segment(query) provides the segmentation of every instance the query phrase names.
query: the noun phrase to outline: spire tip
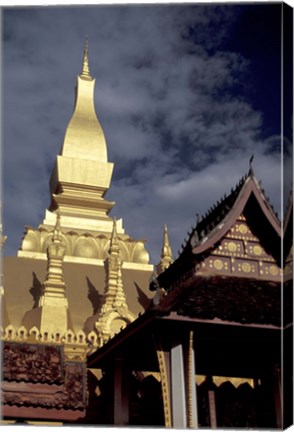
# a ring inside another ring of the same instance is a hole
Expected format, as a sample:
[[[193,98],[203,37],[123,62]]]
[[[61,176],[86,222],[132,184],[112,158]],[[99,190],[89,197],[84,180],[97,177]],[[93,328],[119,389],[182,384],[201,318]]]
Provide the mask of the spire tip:
[[[86,37],[84,49],[84,54],[82,71],[81,76],[85,78],[91,78],[90,72],[89,69],[88,51],[88,35],[86,35]]]

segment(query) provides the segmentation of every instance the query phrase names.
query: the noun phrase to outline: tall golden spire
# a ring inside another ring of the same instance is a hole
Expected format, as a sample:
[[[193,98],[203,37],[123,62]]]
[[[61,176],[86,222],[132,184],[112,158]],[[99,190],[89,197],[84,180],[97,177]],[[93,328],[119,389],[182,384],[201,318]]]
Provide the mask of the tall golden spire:
[[[82,70],[81,77],[85,78],[89,79],[88,78],[92,79],[91,75],[90,74],[89,68],[88,53],[88,36],[86,36],[86,38],[84,50],[84,54]]]
[[[58,208],[63,216],[64,222],[72,227],[85,229],[89,219],[108,221],[110,232],[112,222],[108,215],[114,204],[103,198],[110,185],[113,168],[113,164],[108,162],[107,147],[104,134],[96,114],[94,102],[94,92],[95,80],[89,75],[88,38],[86,38],[82,70],[81,74],[77,77],[76,96],[74,111],[67,128],[60,153],[57,157],[56,163],[50,179],[50,187],[52,195],[52,202],[49,210],[54,211]]]
[[[95,79],[90,76],[89,67],[89,55],[88,38],[86,38],[81,72],[77,77],[77,83],[75,91],[75,103],[73,113],[67,127],[60,151],[57,156],[50,180],[51,201],[42,224],[36,229],[28,226],[17,256],[46,259],[48,240],[55,225],[57,209],[60,213],[63,229],[63,237],[67,243],[66,256],[67,261],[94,263],[94,259],[99,261],[102,266],[107,254],[109,242],[113,228],[113,220],[109,214],[115,203],[108,200],[105,196],[110,186],[114,163],[108,162],[107,147],[103,131],[96,114],[94,100]],[[116,221],[116,229],[124,246],[125,253],[124,258],[132,268],[149,271],[154,268],[149,264],[149,255],[144,246],[144,241],[132,239],[125,232],[122,218]]]
[[[157,266],[157,273],[159,274],[161,273],[171,265],[173,261],[172,254],[172,250],[169,242],[167,225],[165,223],[164,227],[163,244],[161,254],[161,258],[160,262]]]

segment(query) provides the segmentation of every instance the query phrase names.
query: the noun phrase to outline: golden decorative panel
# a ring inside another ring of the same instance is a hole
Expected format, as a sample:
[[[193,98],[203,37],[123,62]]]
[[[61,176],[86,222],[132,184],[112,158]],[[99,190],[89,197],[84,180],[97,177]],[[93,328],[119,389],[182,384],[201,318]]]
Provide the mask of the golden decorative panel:
[[[229,257],[222,257],[212,256],[208,258],[205,263],[206,267],[207,268],[211,270],[222,271],[226,273],[230,272],[230,261]]]
[[[162,349],[161,343],[157,343],[156,351],[158,362],[160,374],[163,400],[164,415],[165,423],[165,427],[169,427],[170,428],[172,424],[171,414],[170,397],[170,393],[168,376],[167,369],[166,360],[164,352]]]
[[[263,251],[262,252],[262,248],[258,245],[254,245],[256,246],[253,246],[253,252],[254,254],[259,256],[260,255],[261,255]]]
[[[221,260],[217,259],[214,261],[214,268],[218,270],[224,269],[223,268],[223,262]]]
[[[278,267],[273,265],[272,264],[269,268],[269,270],[270,274],[275,275],[273,276],[278,275],[279,271]]]
[[[242,270],[246,273],[249,273],[251,270],[251,265],[249,263],[245,262],[241,265]]]
[[[258,271],[258,264],[257,262],[252,260],[253,261],[238,259],[235,260],[234,270],[241,273],[254,276],[254,277],[258,276],[259,272]]]
[[[227,246],[228,246],[228,250],[231,252],[236,252],[237,250],[237,244],[233,242],[229,242]]]
[[[243,233],[241,234],[246,234],[248,231],[248,229],[246,225],[244,224],[240,224],[239,227],[239,232]]]

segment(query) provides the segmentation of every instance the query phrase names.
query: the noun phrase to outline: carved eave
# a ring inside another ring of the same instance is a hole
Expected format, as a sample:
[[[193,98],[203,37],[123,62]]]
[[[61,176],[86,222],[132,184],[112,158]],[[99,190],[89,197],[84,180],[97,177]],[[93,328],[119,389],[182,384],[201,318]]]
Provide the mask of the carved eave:
[[[194,255],[201,255],[213,248],[225,235],[230,229],[242,213],[246,214],[246,208],[251,199],[250,206],[258,204],[261,211],[257,216],[265,218],[263,222],[267,224],[267,236],[271,235],[271,236],[280,242],[281,236],[281,224],[264,193],[260,188],[256,179],[252,176],[248,176],[243,183],[237,195],[234,190],[235,199],[230,209],[218,223],[214,226],[212,230],[208,232],[204,238],[200,239],[199,243],[194,246],[192,244],[192,251]],[[202,228],[205,224],[206,220],[199,223],[192,234],[190,240],[191,241],[195,232],[199,233]],[[216,215],[221,214],[224,203],[220,203],[214,211]],[[271,252],[275,255],[275,251],[268,251]],[[251,201],[255,198],[255,202]]]

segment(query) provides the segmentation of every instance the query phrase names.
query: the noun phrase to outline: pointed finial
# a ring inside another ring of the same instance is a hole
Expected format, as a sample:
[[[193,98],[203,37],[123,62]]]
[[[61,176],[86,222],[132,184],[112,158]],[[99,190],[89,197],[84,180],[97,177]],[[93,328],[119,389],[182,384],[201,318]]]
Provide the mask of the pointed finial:
[[[249,176],[253,176],[254,174],[252,166],[253,161],[254,157],[254,153],[250,158],[249,163],[249,170],[248,174]]]
[[[162,273],[163,271],[171,265],[173,261],[172,254],[171,246],[170,245],[168,235],[168,229],[166,224],[165,223],[164,227],[163,246],[162,244],[161,258],[160,262],[157,266],[157,270],[158,274]]]
[[[59,241],[60,243],[61,239],[61,226],[60,217],[60,213],[59,208],[56,213],[56,222],[53,233],[52,241],[54,242]]]
[[[116,219],[114,216],[113,223],[113,228],[111,236],[109,252],[110,254],[113,252],[119,252],[119,246],[118,242],[117,229]]]
[[[169,242],[168,233],[168,229],[166,223],[164,226],[164,236],[163,241],[162,254],[162,258],[167,257],[172,257],[172,253],[171,248]]]
[[[88,52],[88,36],[86,36],[85,46],[84,49],[84,53],[83,64],[81,76],[87,78],[91,78],[89,69]]]

